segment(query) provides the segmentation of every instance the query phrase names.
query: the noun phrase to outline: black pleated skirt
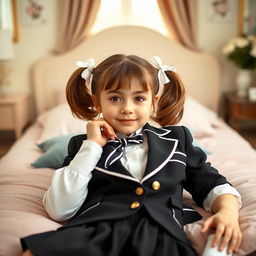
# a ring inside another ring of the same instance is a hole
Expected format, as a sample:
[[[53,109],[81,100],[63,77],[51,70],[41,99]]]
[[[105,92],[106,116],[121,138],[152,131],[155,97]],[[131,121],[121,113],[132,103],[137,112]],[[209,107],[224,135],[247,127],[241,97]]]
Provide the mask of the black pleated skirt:
[[[113,221],[104,221],[87,224],[82,226],[70,227],[53,231],[41,233],[22,238],[21,243],[24,251],[28,249],[36,256],[123,256],[191,256],[197,255],[194,249],[183,242],[178,240],[172,236],[154,221],[145,211],[142,210],[127,218]]]

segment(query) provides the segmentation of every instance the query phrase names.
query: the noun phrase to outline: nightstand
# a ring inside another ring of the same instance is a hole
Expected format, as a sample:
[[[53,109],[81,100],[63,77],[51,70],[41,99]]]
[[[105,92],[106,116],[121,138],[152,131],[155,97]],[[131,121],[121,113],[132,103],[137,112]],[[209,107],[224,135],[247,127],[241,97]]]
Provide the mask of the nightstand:
[[[248,97],[238,97],[235,92],[230,92],[232,93],[228,93],[225,95],[226,107],[226,113],[227,121],[230,125],[233,128],[238,131],[240,130],[240,125],[242,121],[256,121],[256,102],[254,101],[250,101]]]
[[[20,137],[22,133],[23,129],[28,123],[30,119],[29,108],[29,102],[28,95],[24,94],[20,95],[8,95],[0,98],[0,130],[11,130],[15,132],[15,135],[16,139]]]

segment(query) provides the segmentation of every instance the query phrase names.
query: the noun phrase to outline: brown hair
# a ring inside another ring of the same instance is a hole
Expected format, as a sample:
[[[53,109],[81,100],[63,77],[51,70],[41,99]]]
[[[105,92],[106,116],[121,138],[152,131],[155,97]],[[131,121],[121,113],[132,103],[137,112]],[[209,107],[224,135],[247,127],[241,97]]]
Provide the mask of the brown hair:
[[[91,88],[87,85],[85,80],[80,76],[84,69],[85,68],[80,68],[74,71],[67,83],[66,92],[67,100],[73,114],[79,118],[88,120],[92,120],[99,114],[94,107],[92,96],[93,94],[98,98],[102,90],[117,89],[125,87],[130,88],[131,84],[136,79],[145,91],[151,90],[154,98],[158,93],[159,89],[158,70],[147,61],[135,55],[129,55],[117,54],[109,57],[102,62],[93,70],[92,75]],[[162,126],[176,124],[181,119],[183,112],[183,108],[185,96],[185,89],[181,81],[176,73],[171,71],[167,71],[165,72],[171,82],[164,85],[163,91],[156,107],[155,105],[156,112],[152,119]]]

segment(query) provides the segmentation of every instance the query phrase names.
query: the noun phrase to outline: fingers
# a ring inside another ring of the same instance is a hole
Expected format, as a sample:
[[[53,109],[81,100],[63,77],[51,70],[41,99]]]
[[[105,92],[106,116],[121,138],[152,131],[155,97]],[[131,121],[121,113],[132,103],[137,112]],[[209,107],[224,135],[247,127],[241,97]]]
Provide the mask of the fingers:
[[[214,222],[214,218],[210,217],[204,222],[202,227],[201,232],[205,232],[209,231],[214,228],[215,229],[215,233],[211,244],[212,247],[218,246],[218,250],[221,251],[225,248],[227,247],[227,253],[229,253],[236,252],[239,248],[241,244],[242,240],[242,234],[239,227],[229,226],[231,225],[225,225],[222,223],[218,223],[218,225]]]
[[[114,129],[106,122],[104,122],[101,127],[102,128],[100,128],[103,135],[104,136],[109,139],[115,139],[116,137],[116,135]]]
[[[232,230],[230,229],[226,229],[224,236],[223,236],[221,241],[219,245],[219,250],[221,251],[226,247],[228,246],[228,250],[227,248],[228,253],[231,253],[233,251],[234,247],[235,246],[237,242],[235,238],[232,235]]]
[[[93,141],[97,143],[101,146],[104,146],[106,143],[108,139],[115,139],[116,137],[116,135],[114,129],[103,119],[99,119],[97,120],[91,121],[87,123],[87,139]]]
[[[227,251],[229,252],[227,253],[230,253],[234,251],[236,252],[239,248],[241,244],[242,240],[242,235],[240,231],[240,230],[238,231],[234,231],[232,234],[231,240],[230,240]]]
[[[225,228],[225,226],[221,224],[219,224],[216,229],[214,237],[212,242],[212,246],[214,247],[218,245],[219,245],[219,249],[222,250],[223,250],[224,247],[221,247],[220,242],[224,232]],[[230,236],[228,240],[228,237],[227,237],[225,241],[227,241],[228,242],[230,238]],[[224,243],[221,245],[225,244],[227,243]]]
[[[224,225],[219,225],[219,227],[217,227],[213,244],[218,245],[219,243],[219,250],[221,251],[226,247],[227,247],[227,251],[228,253],[232,253],[233,251],[237,251],[241,244],[242,240],[242,234],[239,227],[234,229],[234,228],[230,226],[225,227]]]
[[[208,218],[207,220],[203,222],[203,226],[202,227],[201,232],[205,233],[210,230],[211,227],[213,222],[213,218],[209,217],[211,218]]]
[[[215,241],[213,241],[213,245],[215,246],[219,243],[218,249],[221,251],[225,248],[227,247],[227,251],[229,254],[233,252],[234,251],[236,252],[239,248],[242,240],[242,236],[240,231],[233,231],[229,229],[229,230],[227,229],[222,237],[217,237]]]

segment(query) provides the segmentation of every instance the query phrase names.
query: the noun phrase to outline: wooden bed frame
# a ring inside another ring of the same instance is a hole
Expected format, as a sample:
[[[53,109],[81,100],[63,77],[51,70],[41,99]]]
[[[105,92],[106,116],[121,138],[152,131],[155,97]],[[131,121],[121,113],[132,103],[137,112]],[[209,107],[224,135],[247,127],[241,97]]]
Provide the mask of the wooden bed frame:
[[[73,50],[61,55],[50,56],[40,60],[33,68],[32,77],[37,115],[57,104],[57,95],[65,92],[65,87],[70,74],[76,69],[75,62],[78,60],[85,60],[89,58],[95,58],[96,65],[110,55],[119,53],[128,54],[134,54],[144,58],[150,60],[152,56],[160,56],[164,63],[175,66],[185,85],[189,94],[197,100],[214,111],[218,110],[220,82],[220,76],[219,65],[214,57],[201,52],[196,52],[188,49],[174,42],[155,31],[144,27],[130,26],[115,27],[105,30],[86,40],[79,46]],[[208,71],[210,67],[212,71],[210,75]]]

